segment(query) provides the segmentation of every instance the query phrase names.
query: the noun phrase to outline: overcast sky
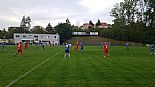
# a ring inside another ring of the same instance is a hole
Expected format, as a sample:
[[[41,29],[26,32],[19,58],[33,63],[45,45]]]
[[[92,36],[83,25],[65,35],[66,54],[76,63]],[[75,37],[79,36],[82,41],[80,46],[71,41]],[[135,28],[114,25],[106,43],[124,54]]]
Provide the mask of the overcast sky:
[[[6,28],[12,26],[19,26],[22,18],[25,14],[26,18],[28,16],[30,16],[32,21],[31,24],[33,26],[40,25],[44,27],[46,27],[48,23],[51,23],[52,26],[54,26],[59,23],[61,22],[65,22],[65,21],[68,17],[71,23],[72,24],[77,25],[81,25],[84,23],[88,23],[91,19],[95,24],[98,19],[102,22],[112,23],[113,18],[111,17],[110,16],[110,12],[114,5],[115,4],[120,2],[124,0],[0,0],[0,29]]]

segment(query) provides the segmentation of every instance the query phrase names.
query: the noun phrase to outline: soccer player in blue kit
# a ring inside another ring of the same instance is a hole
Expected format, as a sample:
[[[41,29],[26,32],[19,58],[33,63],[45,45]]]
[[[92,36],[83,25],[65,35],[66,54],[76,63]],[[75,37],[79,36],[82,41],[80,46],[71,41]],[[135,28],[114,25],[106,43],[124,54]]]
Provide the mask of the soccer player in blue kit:
[[[1,44],[2,46],[2,50],[4,50],[5,42],[3,42]]]
[[[69,46],[68,42],[66,42],[65,49],[65,53],[64,58],[66,58],[67,53],[69,58],[70,58],[70,44]]]
[[[125,46],[127,49],[127,51],[129,51],[129,47],[127,42],[126,41]]]
[[[155,54],[154,51],[154,44],[152,44],[154,43],[150,44],[150,51],[151,53],[149,54]]]

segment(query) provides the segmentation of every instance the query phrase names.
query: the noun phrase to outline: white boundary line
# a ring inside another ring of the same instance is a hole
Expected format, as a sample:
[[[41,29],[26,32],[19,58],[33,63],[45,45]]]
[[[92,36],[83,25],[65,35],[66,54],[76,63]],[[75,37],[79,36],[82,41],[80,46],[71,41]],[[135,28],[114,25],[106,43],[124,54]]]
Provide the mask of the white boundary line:
[[[16,83],[18,81],[23,78],[30,73],[36,69],[40,66],[48,61],[52,58],[56,56],[64,50],[61,50],[61,51],[47,59],[33,68],[28,71],[24,74],[18,78],[14,80],[4,87],[9,87]]]

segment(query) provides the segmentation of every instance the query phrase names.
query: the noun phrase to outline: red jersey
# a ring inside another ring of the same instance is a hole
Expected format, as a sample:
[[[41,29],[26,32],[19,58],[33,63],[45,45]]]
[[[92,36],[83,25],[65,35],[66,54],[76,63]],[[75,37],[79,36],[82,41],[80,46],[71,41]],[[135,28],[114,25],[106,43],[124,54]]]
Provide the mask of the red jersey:
[[[18,50],[22,50],[22,44],[19,43],[18,46]]]
[[[108,45],[104,45],[104,49],[107,50],[108,50]]]
[[[76,47],[74,48],[78,49],[78,40],[76,43]]]
[[[106,41],[104,44],[104,50],[108,50],[108,43]]]
[[[105,42],[104,47],[104,55],[107,55],[108,53],[108,46],[107,42]]]
[[[25,48],[28,48],[28,43],[25,43]]]

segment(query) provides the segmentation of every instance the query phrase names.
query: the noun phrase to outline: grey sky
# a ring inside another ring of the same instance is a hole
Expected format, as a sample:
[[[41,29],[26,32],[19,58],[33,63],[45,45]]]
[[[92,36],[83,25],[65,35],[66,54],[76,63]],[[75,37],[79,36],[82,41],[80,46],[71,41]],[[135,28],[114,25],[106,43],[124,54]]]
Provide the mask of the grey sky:
[[[12,26],[19,26],[21,20],[23,15],[28,16],[30,16],[32,21],[32,26],[40,25],[44,27],[46,27],[48,23],[51,23],[53,27],[54,26],[59,23],[61,22],[65,22],[66,19],[69,18],[70,22],[75,25],[81,25],[86,22],[90,22],[88,21],[91,20],[95,23],[99,18],[102,22],[112,23],[112,17],[110,17],[110,12],[113,7],[114,4],[122,1],[124,0],[0,0],[0,29],[5,28]]]

